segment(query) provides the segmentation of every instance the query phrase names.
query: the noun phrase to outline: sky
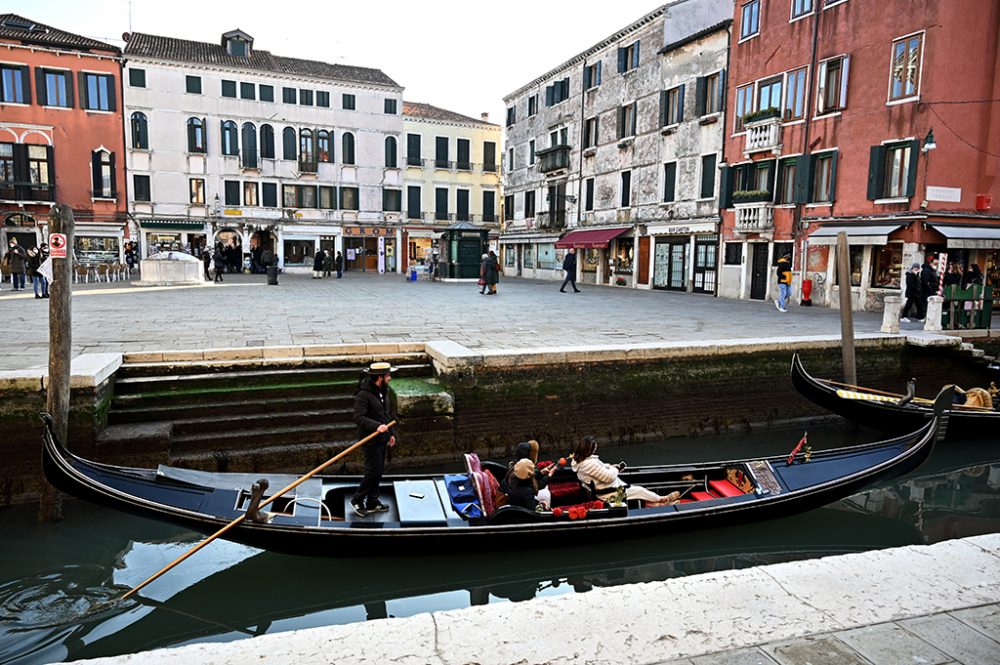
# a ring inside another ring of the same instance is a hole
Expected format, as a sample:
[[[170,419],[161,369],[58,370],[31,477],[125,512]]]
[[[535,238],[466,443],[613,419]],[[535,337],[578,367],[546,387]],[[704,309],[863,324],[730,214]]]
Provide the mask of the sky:
[[[404,100],[428,103],[476,118],[488,111],[492,123],[504,123],[503,97],[659,6],[657,0],[625,0],[599,4],[600,13],[592,11],[590,3],[571,0],[511,0],[494,4],[453,0],[370,0],[357,2],[304,0],[242,0],[46,0],[3,0],[0,12],[12,12],[57,28],[123,46],[122,34],[130,30],[206,42],[218,42],[222,33],[238,27],[253,36],[255,46],[278,55],[381,69],[404,88]]]

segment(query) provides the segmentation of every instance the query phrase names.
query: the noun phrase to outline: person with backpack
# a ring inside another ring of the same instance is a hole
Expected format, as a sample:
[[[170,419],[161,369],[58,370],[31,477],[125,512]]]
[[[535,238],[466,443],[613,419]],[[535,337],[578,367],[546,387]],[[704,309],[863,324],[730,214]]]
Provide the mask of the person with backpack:
[[[777,309],[783,313],[787,312],[786,306],[791,293],[792,276],[791,261],[791,253],[785,253],[777,262],[777,278],[779,290],[779,297],[774,301]]]

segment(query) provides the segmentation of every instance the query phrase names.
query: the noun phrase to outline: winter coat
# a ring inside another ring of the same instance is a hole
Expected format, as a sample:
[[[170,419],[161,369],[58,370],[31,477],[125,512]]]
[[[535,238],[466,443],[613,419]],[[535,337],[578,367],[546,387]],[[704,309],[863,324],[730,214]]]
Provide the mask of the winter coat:
[[[783,257],[777,261],[777,278],[778,284],[783,284],[790,285],[792,282],[792,275],[791,264],[789,260]]]
[[[353,419],[359,430],[359,436],[363,438],[375,432],[380,424],[388,424],[392,420],[390,404],[387,387],[381,391],[375,386],[372,378],[368,377],[363,380],[355,399],[353,414]],[[395,434],[394,429],[390,428],[388,432],[378,435],[364,445],[368,446],[387,444],[391,436]]]
[[[489,256],[485,259],[483,259],[481,266],[481,274],[486,284],[493,285],[498,283],[499,279],[499,265],[495,258]]]
[[[939,283],[937,273],[929,264],[925,263],[922,267],[920,277],[921,297],[925,298],[937,294]]]
[[[10,272],[14,274],[20,274],[25,272],[26,264],[26,254],[24,249],[17,244],[12,248],[10,248],[5,256],[4,260],[10,269]]]
[[[567,253],[565,256],[562,267],[564,271],[574,274],[576,273],[576,253]]]
[[[618,467],[602,462],[597,455],[592,455],[579,462],[573,461],[572,467],[581,483],[589,487],[593,485],[596,490],[615,488],[625,484],[620,480]]]
[[[319,252],[314,256],[313,269],[314,271],[318,272],[323,270],[324,256],[324,252]]]
[[[27,276],[32,277],[39,276],[37,271],[43,261],[41,254],[37,252],[33,254],[28,254],[26,264]]]
[[[333,255],[329,252],[324,252],[323,264],[323,268],[325,271],[329,271],[333,269]]]
[[[344,259],[342,254],[338,253],[334,260],[335,269],[339,271],[343,271],[343,265]]]
[[[905,298],[916,298],[920,297],[920,276],[912,270],[906,273],[905,294]]]

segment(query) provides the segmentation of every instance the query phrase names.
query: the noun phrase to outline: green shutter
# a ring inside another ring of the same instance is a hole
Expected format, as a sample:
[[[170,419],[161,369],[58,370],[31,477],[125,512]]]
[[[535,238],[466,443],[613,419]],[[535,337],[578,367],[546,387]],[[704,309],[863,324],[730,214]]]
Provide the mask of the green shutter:
[[[105,196],[103,191],[103,187],[100,169],[100,153],[96,152],[91,152],[92,162],[92,196],[96,198]]]
[[[618,138],[620,139],[625,136],[624,129],[624,123],[625,109],[623,106],[618,108],[617,113],[617,118]]]
[[[31,80],[30,82],[31,72],[29,66],[21,66],[20,69],[22,75],[21,80],[23,100],[25,104],[31,104]]]
[[[638,39],[634,44],[632,67],[634,69],[639,68],[640,52],[640,42]]]
[[[88,109],[88,99],[87,74],[83,72],[78,72],[79,95],[80,107],[82,109]]]
[[[627,68],[626,52],[626,48],[618,48],[618,72],[621,73],[625,72]]]
[[[719,72],[718,107],[718,111],[724,113],[727,91],[726,70],[724,69]]]
[[[116,111],[116,93],[115,82],[121,80],[109,75],[106,77],[108,81],[107,85],[108,87],[108,102],[109,106],[108,110],[112,112]]]
[[[37,104],[41,106],[46,105],[47,101],[46,81],[44,68],[39,67],[35,67],[35,84],[37,100]]]
[[[830,175],[830,183],[829,200],[831,204],[836,200],[836,193],[837,173],[839,157],[839,151],[834,151],[831,156]]]
[[[906,194],[907,198],[912,198],[916,192],[917,171],[920,152],[920,140],[911,140],[910,144],[909,161],[907,177]]]
[[[584,90],[589,89],[592,85],[591,71],[587,64],[584,64],[583,69],[583,86]]]
[[[771,199],[774,199],[776,177],[778,165],[777,160],[770,160],[767,162],[769,165],[766,187],[767,191],[771,193]]]
[[[676,194],[676,162],[670,162],[665,165],[665,174],[664,199],[663,197],[664,202],[671,202],[675,200]]]
[[[727,209],[732,207],[733,173],[733,167],[725,166],[721,168],[720,179],[720,190],[719,205],[720,209]]]
[[[868,178],[868,184],[867,199],[872,200],[882,198],[882,192],[884,188],[885,168],[885,147],[881,145],[870,147],[870,154]]]
[[[659,110],[659,126],[664,128],[667,124],[667,90],[660,91]]]
[[[677,122],[682,122],[684,119],[684,115],[685,93],[686,85],[682,84],[678,90],[678,115]]]
[[[808,203],[810,199],[813,159],[813,155],[802,155],[796,159],[796,165],[794,189],[794,203]]]
[[[116,157],[115,153],[111,152],[109,155],[110,169],[111,172],[110,177],[110,198],[116,198],[117,192],[117,180]]]
[[[698,77],[696,80],[696,115],[700,117],[706,115],[706,108],[707,104],[706,95],[707,84],[706,77]]]

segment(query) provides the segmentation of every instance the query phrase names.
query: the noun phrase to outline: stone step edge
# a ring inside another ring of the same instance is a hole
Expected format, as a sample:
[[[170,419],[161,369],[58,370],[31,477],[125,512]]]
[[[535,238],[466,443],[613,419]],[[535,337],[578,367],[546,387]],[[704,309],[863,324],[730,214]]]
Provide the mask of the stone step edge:
[[[241,408],[261,405],[274,406],[274,399],[265,399],[239,399],[200,405],[196,404],[174,404],[154,406],[145,406],[138,404],[138,400],[129,400],[125,403],[119,404],[112,403],[109,414],[132,415],[138,414],[167,415],[184,412],[193,408],[214,409],[223,413],[229,408]],[[305,403],[324,402],[324,408],[337,409],[336,403],[353,402],[354,397],[353,393],[345,393],[341,395],[310,395],[294,397],[282,397],[281,404],[285,407]]]
[[[115,382],[119,385],[151,384],[182,383],[208,380],[217,381],[222,379],[259,378],[271,375],[276,376],[285,376],[289,373],[283,369],[205,373],[201,374],[177,374],[123,377]],[[357,382],[359,367],[310,367],[297,369],[296,376],[309,373],[314,375],[331,373],[343,374],[347,377],[344,382]],[[429,367],[428,363],[404,364],[397,366],[409,370]]]
[[[255,437],[286,434],[290,433],[319,432],[330,430],[349,430],[356,431],[357,427],[353,421],[339,423],[325,423],[310,425],[301,425],[282,427],[273,427],[250,430],[241,432],[229,433],[215,431],[202,434],[190,434],[171,436],[171,444],[182,444],[209,439],[229,439],[241,436],[251,436]]]
[[[126,364],[210,360],[233,360],[276,359],[321,356],[349,356],[412,353],[424,353],[425,342],[381,342],[379,343],[354,343],[282,346],[236,347],[196,350],[174,350],[131,352],[125,352],[123,359]]]
[[[406,353],[351,355],[295,356],[266,358],[211,360],[146,362],[133,362],[123,363],[122,369],[133,375],[145,376],[142,371],[201,368],[251,368],[270,369],[310,367],[333,369],[358,370],[377,360],[391,362],[395,364],[402,361],[409,361],[419,363],[429,363],[429,357],[423,352]]]

